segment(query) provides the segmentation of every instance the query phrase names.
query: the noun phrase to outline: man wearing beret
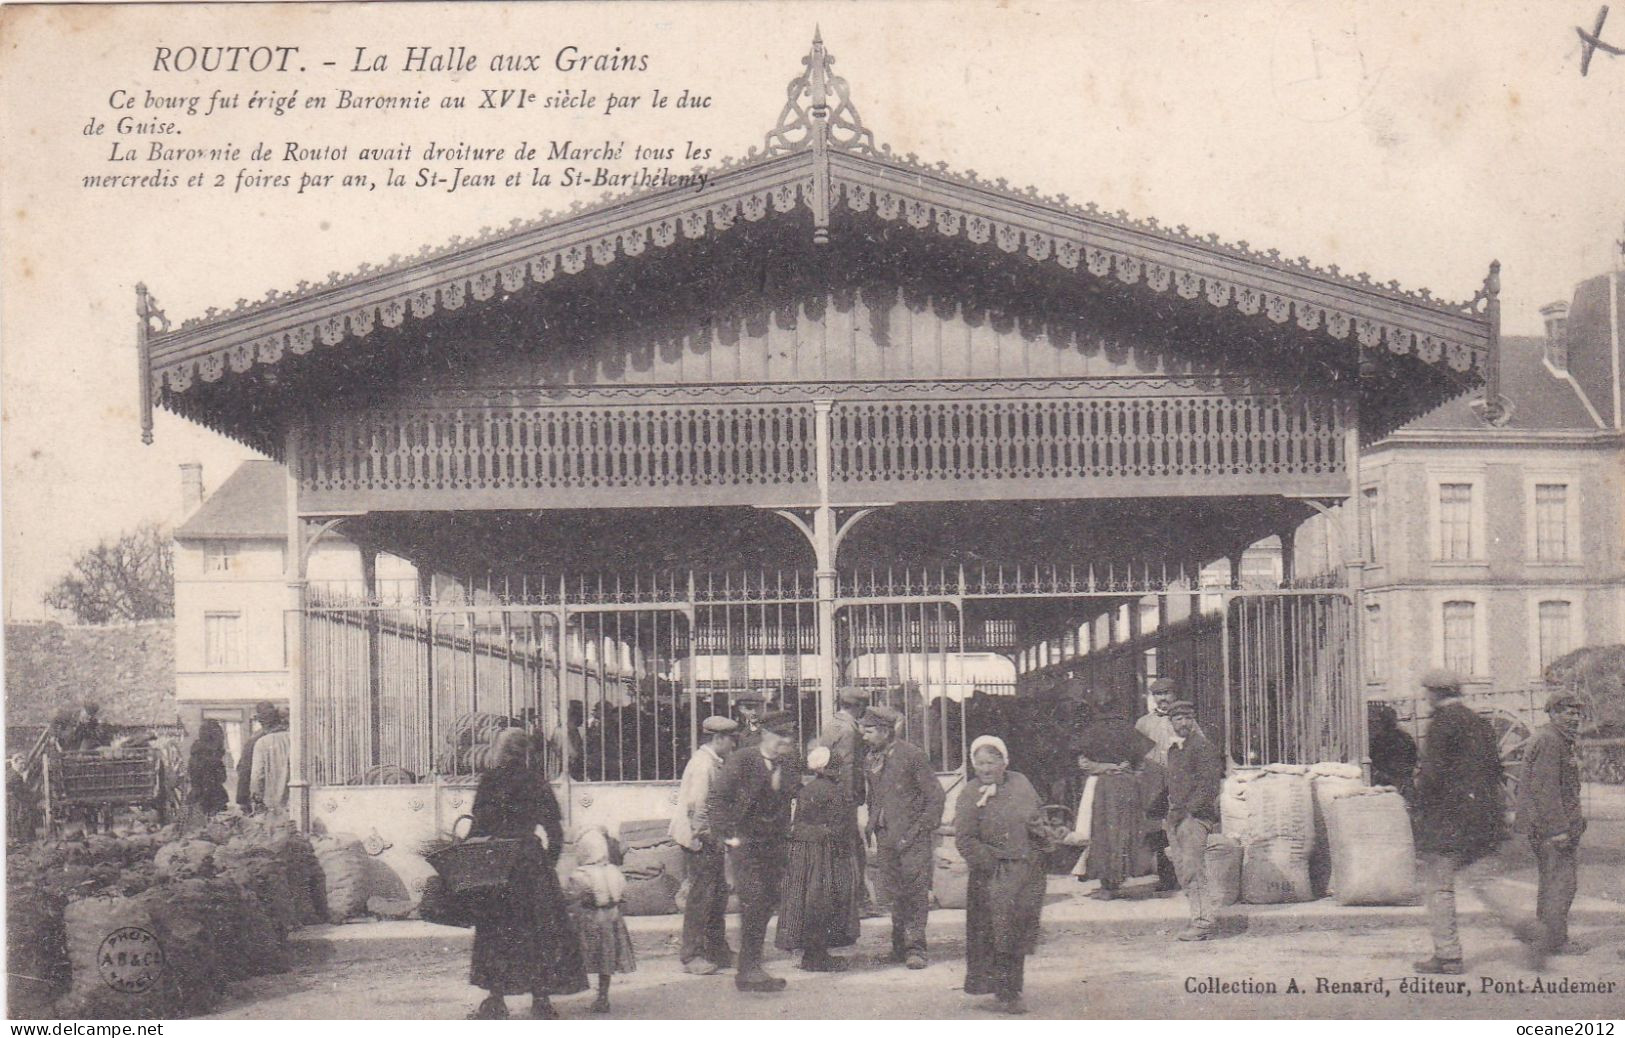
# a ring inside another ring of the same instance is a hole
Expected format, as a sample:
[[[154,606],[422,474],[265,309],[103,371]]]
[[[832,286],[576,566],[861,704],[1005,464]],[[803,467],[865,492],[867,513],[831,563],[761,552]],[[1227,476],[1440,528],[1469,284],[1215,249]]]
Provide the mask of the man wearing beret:
[[[1462,700],[1460,678],[1448,671],[1434,669],[1421,678],[1433,708],[1417,778],[1415,830],[1435,955],[1412,965],[1417,973],[1458,975],[1465,971],[1456,918],[1455,893],[1458,874],[1493,853],[1505,837],[1505,820],[1501,786],[1502,770],[1497,741],[1489,721],[1472,711]],[[1489,899],[1480,869],[1463,877],[1493,912],[1503,914]]]
[[[684,848],[688,890],[684,904],[684,919],[680,960],[686,972],[708,976],[733,965],[733,955],[726,942],[725,917],[728,896],[722,844],[712,832],[708,815],[708,798],[718,770],[735,747],[738,723],[725,716],[712,714],[701,723],[706,740],[685,765],[671,826],[672,839]]]
[[[1558,692],[1549,698],[1545,708],[1550,722],[1535,733],[1524,750],[1523,770],[1516,797],[1515,829],[1529,837],[1536,857],[1538,873],[1537,916],[1542,932],[1531,944],[1531,958],[1538,967],[1546,956],[1562,950],[1568,939],[1568,915],[1577,887],[1577,846],[1587,824],[1581,813],[1577,739],[1584,714],[1584,703],[1572,693]]]
[[[709,794],[707,814],[713,835],[726,847],[740,901],[741,929],[736,986],[740,991],[777,992],[787,986],[785,980],[769,975],[762,967],[762,950],[768,923],[778,904],[782,877],[786,862],[792,803],[799,782],[785,758],[796,739],[795,717],[787,711],[762,716],[758,743],[740,747],[729,754],[718,771]]]
[[[1195,705],[1186,700],[1170,703],[1167,714],[1176,736],[1168,751],[1168,807],[1165,826],[1180,885],[1186,891],[1191,917],[1190,925],[1177,938],[1183,941],[1209,940],[1215,933],[1217,907],[1204,872],[1204,856],[1208,836],[1219,828],[1218,800],[1225,769],[1223,756],[1197,725]]]
[[[869,811],[868,830],[875,840],[881,878],[891,898],[892,926],[892,959],[912,969],[923,969],[929,964],[926,955],[926,930],[933,865],[934,834],[941,822],[946,795],[923,749],[895,737],[901,715],[887,707],[870,707],[861,717],[860,728],[866,747],[867,802]]]

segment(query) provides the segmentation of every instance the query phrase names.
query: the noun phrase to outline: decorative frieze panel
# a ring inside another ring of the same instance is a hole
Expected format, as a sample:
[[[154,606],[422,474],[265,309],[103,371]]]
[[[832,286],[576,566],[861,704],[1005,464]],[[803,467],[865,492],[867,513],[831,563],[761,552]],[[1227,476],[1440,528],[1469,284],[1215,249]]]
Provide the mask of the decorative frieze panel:
[[[815,407],[807,401],[746,404],[604,404],[593,406],[423,406],[338,413],[307,426],[300,449],[302,507],[367,509],[512,508],[816,503],[818,497]],[[1341,485],[1344,418],[1335,403],[1307,395],[1178,395],[1174,396],[1088,395],[1014,399],[838,399],[830,414],[830,493],[833,501],[894,501],[986,497],[1132,496],[1138,493],[1216,494],[1287,493]]]
[[[833,478],[838,484],[871,485],[1005,481],[1323,476],[1342,472],[1342,419],[1333,403],[1309,398],[1263,395],[1240,397],[1205,396],[930,402],[854,402],[833,410]]]
[[[410,408],[344,414],[312,425],[301,448],[300,469],[303,488],[318,494],[361,494],[378,491],[427,493],[500,490],[587,491],[743,486],[796,487],[814,479],[813,410],[810,405],[695,406]]]

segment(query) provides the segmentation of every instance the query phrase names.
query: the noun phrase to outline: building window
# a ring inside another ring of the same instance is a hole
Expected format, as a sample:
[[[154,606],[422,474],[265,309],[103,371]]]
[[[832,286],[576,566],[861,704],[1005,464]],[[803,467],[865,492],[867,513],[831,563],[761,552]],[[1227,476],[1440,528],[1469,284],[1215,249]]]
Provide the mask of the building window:
[[[1445,483],[1439,485],[1439,510],[1438,514],[1439,542],[1438,558],[1443,561],[1465,561],[1473,558],[1472,517],[1472,483]]]
[[[1380,561],[1379,546],[1379,532],[1381,528],[1378,518],[1379,500],[1379,488],[1372,487],[1363,489],[1359,521],[1361,536],[1361,545],[1365,560],[1374,565]]]
[[[211,573],[224,573],[234,571],[237,567],[237,545],[227,542],[216,542],[205,545],[205,571]]]
[[[1543,674],[1550,664],[1570,652],[1572,647],[1572,604],[1566,600],[1541,601],[1538,605],[1538,626],[1540,670]]]
[[[205,665],[209,667],[240,667],[243,662],[243,631],[241,613],[205,613]]]
[[[1381,607],[1377,604],[1368,604],[1365,610],[1367,633],[1366,674],[1368,681],[1379,681],[1383,679],[1385,671],[1386,643]]]
[[[1571,556],[1568,534],[1569,511],[1568,488],[1566,484],[1542,484],[1535,485],[1535,556],[1538,561],[1565,561]]]
[[[1446,601],[1442,608],[1442,633],[1443,663],[1446,668],[1465,678],[1477,673],[1475,645],[1475,603],[1468,601]]]

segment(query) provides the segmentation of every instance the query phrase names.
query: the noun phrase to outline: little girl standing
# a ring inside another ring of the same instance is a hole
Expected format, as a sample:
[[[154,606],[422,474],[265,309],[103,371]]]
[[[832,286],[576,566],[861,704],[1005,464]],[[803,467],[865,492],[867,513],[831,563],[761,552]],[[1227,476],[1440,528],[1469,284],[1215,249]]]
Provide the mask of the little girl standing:
[[[607,832],[599,825],[582,832],[575,849],[579,864],[568,878],[567,897],[582,947],[584,972],[598,974],[598,996],[591,1008],[594,1013],[607,1013],[611,1009],[608,995],[612,973],[632,973],[636,968],[633,945],[620,909],[625,887],[625,879],[620,869],[611,862]]]

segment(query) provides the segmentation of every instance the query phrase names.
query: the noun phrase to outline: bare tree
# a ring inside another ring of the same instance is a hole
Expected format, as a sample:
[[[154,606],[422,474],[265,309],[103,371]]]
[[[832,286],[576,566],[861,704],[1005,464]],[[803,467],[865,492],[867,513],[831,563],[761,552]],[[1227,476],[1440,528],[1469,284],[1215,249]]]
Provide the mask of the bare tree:
[[[79,623],[99,624],[173,617],[174,582],[172,544],[169,532],[156,523],[148,523],[79,554],[70,568],[44,596],[45,605],[70,612]]]

